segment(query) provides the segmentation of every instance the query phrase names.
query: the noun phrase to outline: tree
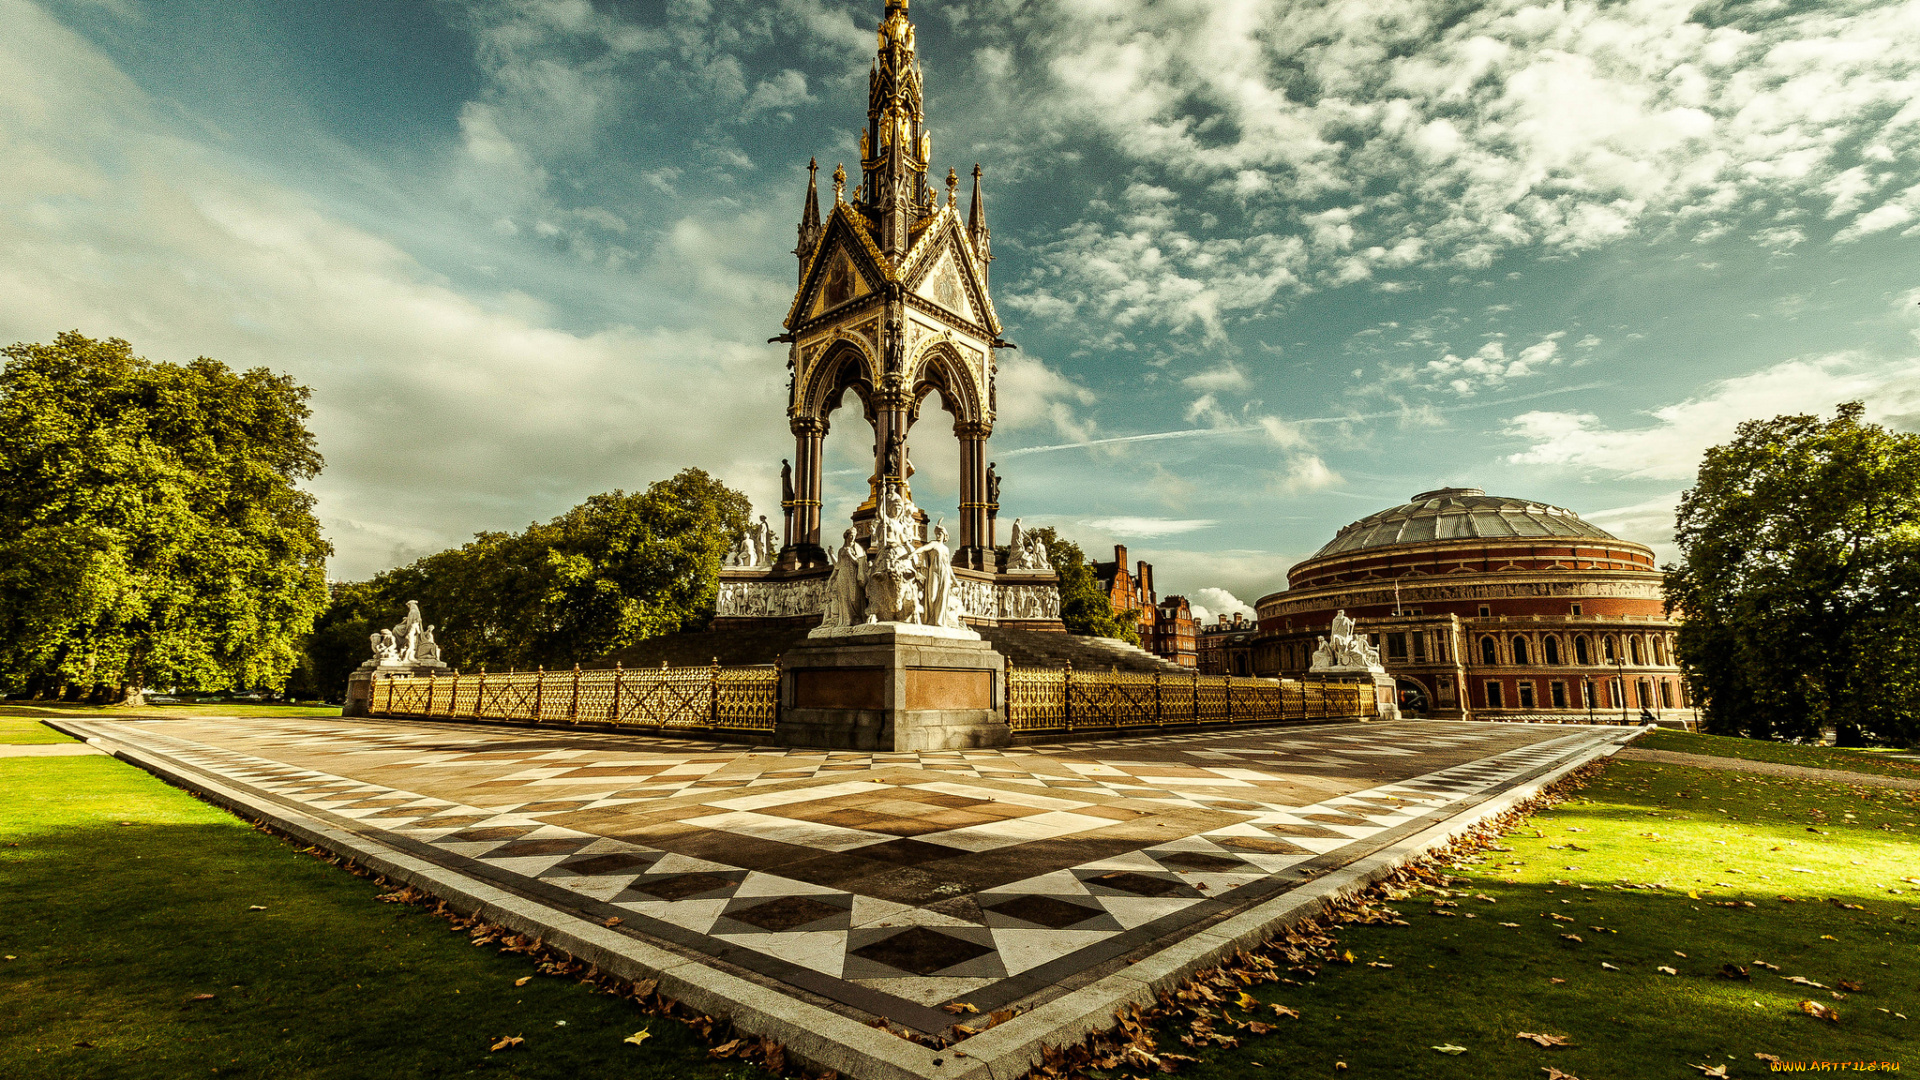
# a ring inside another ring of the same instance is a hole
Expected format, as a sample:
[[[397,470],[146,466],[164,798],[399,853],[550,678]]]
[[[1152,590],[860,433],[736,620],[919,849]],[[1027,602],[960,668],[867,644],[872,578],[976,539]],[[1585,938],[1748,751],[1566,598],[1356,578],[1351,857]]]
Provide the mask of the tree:
[[[688,469],[641,492],[600,494],[546,523],[533,523],[520,533],[483,532],[466,545],[431,555],[362,583],[341,586],[308,647],[319,689],[330,697],[343,695],[347,674],[369,655],[368,635],[397,621],[407,600],[419,600],[448,662],[467,670],[566,666],[592,660],[649,637],[702,627],[713,617],[721,562],[748,526],[750,501],[699,469]]]
[[[300,482],[317,476],[323,463],[307,427],[309,390],[263,368],[238,373],[205,356],[185,365],[148,362],[121,339],[95,340],[70,331],[50,345],[21,343],[0,350],[7,362],[0,372],[0,691],[127,693],[158,685],[201,690],[279,688],[297,661],[298,645],[327,601],[323,562],[330,553]]]
[[[1077,634],[1107,637],[1139,646],[1138,611],[1115,612],[1110,597],[1099,588],[1098,581],[1081,548],[1075,543],[1060,537],[1052,526],[1031,529],[1028,535],[1039,536],[1046,544],[1050,561],[1059,577],[1062,620],[1068,630]]]
[[[1893,432],[1862,420],[1864,407],[1858,402],[1841,405],[1832,421],[1799,414],[1740,424],[1733,441],[1707,451],[1696,485],[1682,496],[1675,533],[1685,562],[1665,572],[1666,607],[1684,615],[1677,651],[1691,686],[1704,705],[1708,731],[1766,738],[1810,738],[1830,725],[1845,745],[1868,739],[1912,745],[1920,738],[1920,436]]]

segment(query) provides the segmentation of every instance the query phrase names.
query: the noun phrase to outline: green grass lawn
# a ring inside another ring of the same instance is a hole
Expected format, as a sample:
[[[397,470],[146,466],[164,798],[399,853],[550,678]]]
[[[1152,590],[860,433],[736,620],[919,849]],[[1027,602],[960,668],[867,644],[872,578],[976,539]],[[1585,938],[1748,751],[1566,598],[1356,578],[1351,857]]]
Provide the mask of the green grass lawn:
[[[21,718],[118,719],[208,717],[275,718],[337,717],[342,713],[339,706],[319,704],[286,705],[241,702],[217,704],[149,705],[137,707],[101,706],[55,702],[12,701],[0,704],[0,719]]]
[[[1698,734],[1661,729],[1644,734],[1632,745],[1647,749],[1725,757],[1808,767],[1853,771],[1920,780],[1920,762],[1900,760],[1879,752],[1818,746],[1804,746],[1740,738]]]
[[[0,759],[0,979],[0,1078],[163,1078],[233,1076],[269,1078],[562,1077],[721,1078],[730,1074],[676,1021],[642,1015],[634,1005],[563,978],[538,977],[518,988],[514,981],[534,973],[532,961],[478,948],[422,908],[375,902],[378,886],[316,860],[116,759]],[[488,1045],[506,1034],[525,1038],[519,1047],[492,1054]],[[654,1036],[639,1047],[621,1041],[644,1027]]]
[[[1525,821],[1492,849],[1461,860],[1449,889],[1418,891],[1389,903],[1411,926],[1346,925],[1334,936],[1354,960],[1252,991],[1279,1030],[1230,1050],[1214,1049],[1184,1074],[1202,1077],[1333,1076],[1351,1077],[1540,1078],[1549,1066],[1586,1080],[1652,1080],[1703,1075],[1690,1065],[1723,1066],[1734,1077],[1769,1074],[1758,1052],[1788,1060],[1885,1060],[1920,1067],[1920,793],[1650,763],[1616,762],[1569,801]],[[1566,1036],[1575,1046],[1549,1050],[1515,1038],[1521,1032]],[[1835,1009],[1837,1026],[1801,1012],[1803,999]],[[1161,1027],[1160,1048],[1183,1052],[1175,1025]],[[1267,1002],[1295,1008],[1301,1017],[1275,1021]],[[1726,964],[1747,968],[1751,981],[1721,977]],[[1862,988],[1833,997],[1843,979]],[[1786,981],[1796,976],[1826,985],[1819,989]],[[1465,1047],[1457,1057],[1431,1048]]]
[[[0,745],[27,745],[72,742],[76,740],[43,724],[37,719],[0,713]]]

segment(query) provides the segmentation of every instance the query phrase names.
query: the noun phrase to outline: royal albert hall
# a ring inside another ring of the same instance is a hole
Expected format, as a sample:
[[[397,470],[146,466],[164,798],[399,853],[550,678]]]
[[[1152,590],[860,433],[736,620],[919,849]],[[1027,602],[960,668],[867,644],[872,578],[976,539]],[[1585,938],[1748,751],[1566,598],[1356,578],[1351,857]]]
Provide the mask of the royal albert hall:
[[[1531,500],[1491,496],[1477,488],[1443,488],[1353,522],[1288,574],[1288,589],[1259,599],[1254,665],[1256,675],[1298,677],[1309,669],[1315,647],[1341,609],[1367,634],[1412,712],[1436,718],[1614,722],[1639,719],[1642,709],[1670,722],[1693,714],[1672,652],[1677,623],[1664,612],[1661,581],[1651,549],[1613,536],[1566,509]]]

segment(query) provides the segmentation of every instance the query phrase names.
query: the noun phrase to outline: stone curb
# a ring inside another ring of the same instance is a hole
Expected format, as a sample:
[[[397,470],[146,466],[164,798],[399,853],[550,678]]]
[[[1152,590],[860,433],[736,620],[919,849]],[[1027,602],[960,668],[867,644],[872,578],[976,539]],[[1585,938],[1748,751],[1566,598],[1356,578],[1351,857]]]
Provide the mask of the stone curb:
[[[785,1045],[789,1058],[808,1068],[836,1070],[851,1080],[1019,1080],[1035,1066],[1044,1047],[1070,1044],[1113,1025],[1116,1012],[1132,1004],[1144,1005],[1232,953],[1262,944],[1285,929],[1384,878],[1396,869],[1530,798],[1575,769],[1618,751],[1638,730],[1596,744],[1535,778],[1254,908],[1247,910],[1106,977],[942,1051],[930,1049],[845,1016],[409,855],[288,808],[254,798],[196,770],[121,741],[80,721],[47,724],[240,814],[356,862],[390,879],[430,893],[466,914],[544,941],[625,980],[659,979],[659,992],[699,1011],[728,1018],[743,1033],[771,1038]]]

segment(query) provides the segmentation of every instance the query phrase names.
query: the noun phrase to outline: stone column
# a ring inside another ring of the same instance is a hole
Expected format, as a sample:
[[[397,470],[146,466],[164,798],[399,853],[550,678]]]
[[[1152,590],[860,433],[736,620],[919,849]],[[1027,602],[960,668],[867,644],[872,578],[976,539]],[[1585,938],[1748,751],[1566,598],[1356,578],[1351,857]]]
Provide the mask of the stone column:
[[[961,447],[960,474],[960,515],[958,545],[958,557],[963,564],[976,569],[985,567],[990,557],[983,554],[989,543],[987,526],[986,441],[989,430],[986,425],[973,423],[958,423],[955,428]]]
[[[805,417],[795,419],[791,425],[796,438],[796,451],[794,525],[790,545],[803,565],[809,562],[809,557],[820,551],[822,488],[821,445],[829,427],[823,419]]]

